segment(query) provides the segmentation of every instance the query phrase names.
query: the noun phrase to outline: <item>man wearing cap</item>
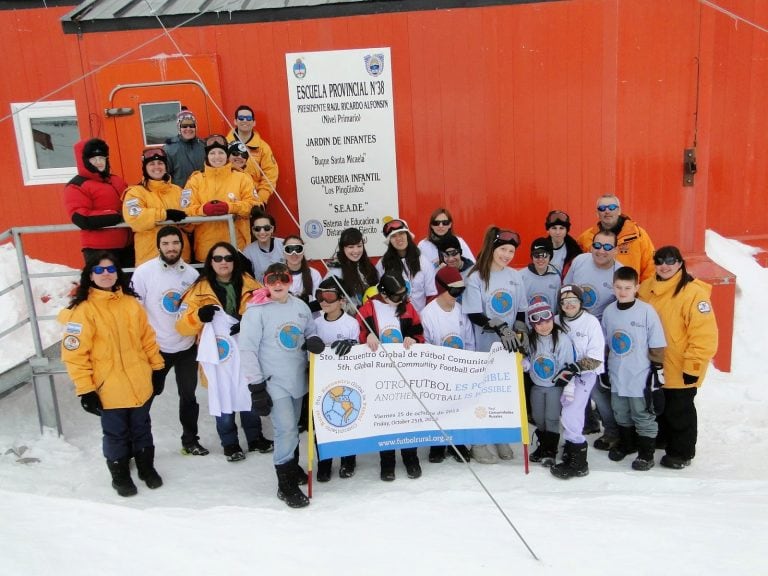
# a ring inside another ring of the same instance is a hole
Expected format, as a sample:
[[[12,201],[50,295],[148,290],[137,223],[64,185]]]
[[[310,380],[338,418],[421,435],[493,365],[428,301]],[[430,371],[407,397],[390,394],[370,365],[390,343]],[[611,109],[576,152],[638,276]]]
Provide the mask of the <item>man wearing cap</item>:
[[[553,251],[550,262],[559,272],[563,278],[568,270],[573,259],[583,252],[576,240],[569,234],[571,226],[569,215],[563,211],[559,210],[552,210],[548,214],[545,220],[545,226],[549,238],[552,244]]]
[[[141,158],[143,179],[139,184],[129,187],[126,192],[122,210],[124,219],[134,232],[135,253],[137,266],[158,256],[158,249],[156,243],[156,234],[161,227],[158,223],[169,220],[179,222],[186,217],[185,207],[189,205],[191,192],[173,184],[167,170],[167,157],[163,148],[154,147],[143,150]],[[182,257],[188,262],[190,258],[189,241],[183,243]],[[191,232],[191,225],[187,225],[184,232]]]
[[[461,273],[462,277],[466,277],[466,275],[474,264],[474,261],[464,256],[460,241],[457,237],[449,233],[444,236],[439,240],[437,245],[439,254],[440,265],[456,268]]]
[[[531,263],[525,268],[520,271],[526,291],[526,304],[529,306],[537,302],[545,302],[551,306],[553,310],[557,311],[557,297],[561,282],[560,272],[551,264],[553,251],[552,244],[549,238],[540,237],[534,240],[530,246]]]
[[[582,233],[578,238],[578,243],[585,252],[590,251],[594,236],[601,231],[608,231],[614,233],[617,239],[617,258],[625,265],[630,266],[637,271],[642,281],[652,276],[655,270],[653,263],[654,246],[648,233],[627,216],[622,214],[620,202],[617,196],[612,194],[606,194],[597,199],[597,213],[599,220],[596,224]]]
[[[255,129],[255,115],[253,109],[247,105],[241,105],[236,108],[234,116],[235,126],[227,136],[227,142],[240,141],[248,148],[249,156],[245,170],[252,177],[256,187],[258,199],[261,204],[265,204],[275,189],[279,172],[277,163],[270,147]]]
[[[203,169],[205,162],[205,149],[204,142],[197,135],[197,119],[190,110],[182,110],[177,117],[178,135],[167,140],[163,147],[167,157],[167,170],[171,177],[173,183],[184,188],[189,177],[194,171]]]
[[[80,236],[83,255],[86,262],[90,254],[104,250],[112,251],[122,267],[132,267],[134,261],[131,231],[126,228],[106,228],[122,222],[122,202],[126,187],[124,180],[119,176],[110,173],[109,156],[109,147],[104,140],[93,138],[75,143],[74,151],[77,167],[77,175],[70,180],[64,190],[64,205],[73,223],[81,229]]]

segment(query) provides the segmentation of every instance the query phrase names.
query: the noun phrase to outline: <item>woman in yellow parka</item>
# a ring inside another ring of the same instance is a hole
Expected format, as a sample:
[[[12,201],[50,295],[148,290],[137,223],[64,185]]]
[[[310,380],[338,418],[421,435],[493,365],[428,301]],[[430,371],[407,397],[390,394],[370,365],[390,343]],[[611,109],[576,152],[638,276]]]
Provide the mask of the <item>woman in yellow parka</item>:
[[[183,190],[172,182],[168,172],[166,152],[161,148],[153,147],[144,149],[141,157],[143,178],[141,182],[128,188],[124,196],[122,212],[124,221],[129,224],[134,233],[136,266],[158,256],[156,237],[157,231],[163,226],[157,223],[169,220],[179,222],[187,216],[185,209],[190,205],[191,190]],[[190,242],[183,242],[182,259],[186,262],[190,262]],[[188,224],[181,229],[188,233],[192,231],[192,225]]]
[[[681,469],[689,465],[694,457],[697,438],[697,414],[694,402],[697,390],[702,384],[710,361],[716,352],[718,344],[718,329],[710,298],[712,288],[709,284],[693,278],[686,270],[685,262],[679,249],[674,246],[664,246],[656,251],[654,257],[655,275],[642,283],[638,293],[639,298],[651,304],[657,312],[662,322],[667,343],[664,362],[664,385],[665,409],[659,417],[659,438],[666,443],[666,453],[660,461],[660,465],[674,469]]]
[[[250,242],[250,219],[251,209],[260,204],[251,176],[236,169],[229,163],[226,139],[220,135],[211,135],[206,140],[206,165],[203,170],[194,172],[190,177],[185,187],[190,193],[190,205],[186,213],[192,216],[217,216],[232,214],[236,216],[235,226],[237,248],[241,250]],[[195,259],[203,261],[211,248],[216,242],[230,241],[229,229],[226,221],[197,224],[195,229],[194,248]]]
[[[132,454],[135,458],[139,476],[151,488],[162,486],[162,480],[154,468],[154,446],[149,412],[153,395],[152,372],[163,368],[164,362],[145,312],[132,290],[114,255],[106,250],[90,255],[82,272],[79,286],[69,306],[60,312],[58,319],[65,327],[61,347],[62,359],[85,411],[100,416],[103,433],[103,451],[112,479],[112,485],[121,497],[137,494],[137,489],[130,476],[129,463]]]

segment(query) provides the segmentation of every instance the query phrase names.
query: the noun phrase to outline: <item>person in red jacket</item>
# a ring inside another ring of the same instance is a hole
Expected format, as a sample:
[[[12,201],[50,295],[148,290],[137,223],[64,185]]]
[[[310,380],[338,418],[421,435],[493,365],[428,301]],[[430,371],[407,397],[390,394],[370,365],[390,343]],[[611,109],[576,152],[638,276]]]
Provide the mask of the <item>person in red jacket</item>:
[[[93,138],[75,143],[74,154],[77,165],[77,175],[71,179],[64,189],[64,205],[73,223],[80,228],[81,243],[84,260],[88,260],[89,255],[106,250],[112,252],[123,268],[134,267],[134,258],[131,230],[127,228],[107,228],[122,222],[122,201],[127,187],[125,181],[119,176],[110,173],[109,158],[109,148],[106,142],[97,138]]]

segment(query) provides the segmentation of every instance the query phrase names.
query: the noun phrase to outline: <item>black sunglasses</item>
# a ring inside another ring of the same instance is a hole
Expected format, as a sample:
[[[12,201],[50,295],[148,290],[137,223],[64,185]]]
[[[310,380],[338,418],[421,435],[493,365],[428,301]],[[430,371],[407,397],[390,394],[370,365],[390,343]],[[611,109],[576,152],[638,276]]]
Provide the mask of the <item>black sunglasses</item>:
[[[216,255],[212,256],[212,261],[218,263],[224,262],[228,262],[229,263],[234,262],[235,257],[232,255]]]

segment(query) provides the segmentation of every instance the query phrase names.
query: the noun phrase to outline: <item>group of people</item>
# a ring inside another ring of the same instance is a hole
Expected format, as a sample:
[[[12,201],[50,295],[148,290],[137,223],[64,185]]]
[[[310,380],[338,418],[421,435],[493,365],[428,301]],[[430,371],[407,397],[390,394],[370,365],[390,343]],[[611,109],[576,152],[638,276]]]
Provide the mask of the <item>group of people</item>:
[[[253,110],[239,105],[230,135],[196,139],[194,114],[184,110],[179,116],[179,137],[142,153],[143,180],[131,188],[110,172],[107,143],[94,139],[76,145],[79,173],[64,193],[73,222],[81,228],[85,262],[76,296],[59,317],[65,327],[61,353],[84,409],[101,417],[104,453],[115,490],[124,497],[137,493],[128,462],[134,457],[140,478],[152,489],[163,485],[155,467],[150,411],[153,398],[163,392],[167,373],[174,367],[178,392],[182,453],[198,457],[210,453],[199,441],[198,369],[207,383],[208,403],[226,460],[238,463],[250,452],[273,453],[279,498],[296,509],[310,504],[300,487],[308,478],[299,463],[299,422],[307,389],[307,354],[328,348],[343,356],[355,345],[402,344],[406,348],[423,343],[487,352],[495,342],[525,358],[527,403],[536,427],[537,446],[529,459],[547,465],[559,479],[587,475],[587,437],[593,400],[605,432],[593,445],[617,461],[638,451],[632,467],[642,471],[654,466],[654,449],[666,446],[661,464],[679,470],[695,457],[697,423],[694,398],[717,346],[717,330],[707,285],[689,276],[681,252],[673,245],[655,250],[647,232],[624,214],[615,194],[598,198],[597,223],[574,240],[568,213],[554,209],[545,218],[546,234],[530,243],[530,263],[513,263],[522,240],[514,230],[489,226],[477,256],[456,232],[450,210],[440,207],[430,215],[426,237],[417,243],[405,219],[388,219],[381,228],[388,249],[376,264],[369,258],[361,231],[351,227],[341,232],[335,257],[324,264],[325,277],[307,261],[301,236],[277,237],[275,219],[263,209],[277,179],[277,166],[268,146],[253,130]],[[509,444],[451,446],[454,458],[488,464],[514,457]],[[183,224],[187,216],[214,216],[235,214],[236,245],[230,244],[226,222]],[[395,450],[380,452],[380,480],[393,481],[397,475]],[[418,478],[423,473],[416,448],[400,450],[407,477]],[[132,227],[137,267],[130,282],[122,269],[130,266],[130,229],[109,227],[124,220]],[[339,477],[354,476],[357,459],[351,454],[341,459]],[[317,481],[330,481],[333,462],[320,460]],[[443,462],[448,451],[442,445],[429,449],[429,462]],[[264,437],[261,418],[271,416],[274,440]],[[236,419],[238,413],[248,449],[241,447]],[[566,438],[561,461],[557,463],[561,427]],[[190,264],[193,259],[203,263],[199,274]]]

